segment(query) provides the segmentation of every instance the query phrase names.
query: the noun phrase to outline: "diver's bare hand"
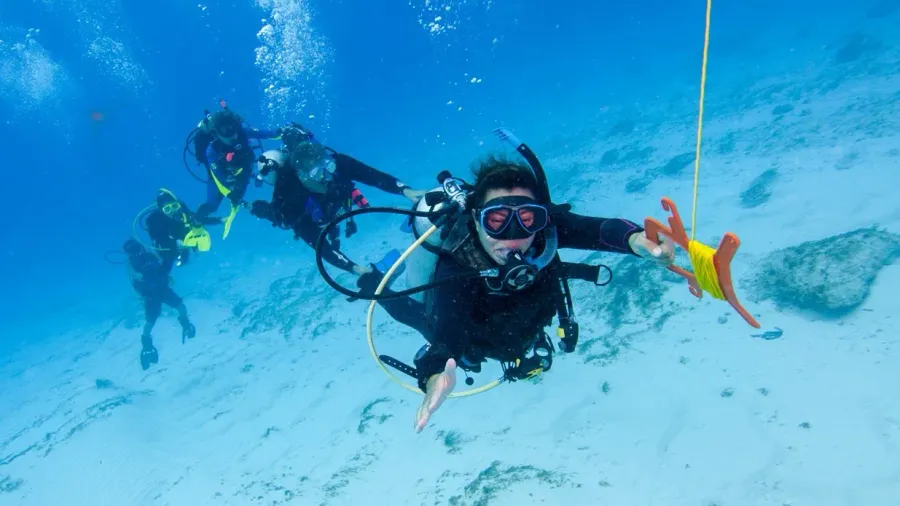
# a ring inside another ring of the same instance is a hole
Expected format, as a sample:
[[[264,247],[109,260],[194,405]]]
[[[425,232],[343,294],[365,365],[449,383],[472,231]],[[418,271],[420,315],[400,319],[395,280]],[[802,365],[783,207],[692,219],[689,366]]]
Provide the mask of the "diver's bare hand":
[[[419,433],[424,429],[433,413],[437,410],[452,391],[455,386],[456,378],[456,361],[452,358],[448,360],[442,373],[433,376],[426,382],[426,394],[422,404],[417,411],[415,427],[416,432]]]
[[[353,265],[352,268],[353,272],[358,275],[362,275],[373,271],[372,267],[370,266]]]
[[[415,203],[428,191],[424,190],[414,190],[410,188],[404,188],[403,192],[403,196],[410,200],[411,202]]]
[[[671,242],[666,241],[660,236],[661,242],[658,244],[652,241],[647,237],[645,232],[631,234],[628,240],[629,245],[634,253],[641,257],[650,259],[660,266],[666,267],[670,265],[674,262],[674,248]]]

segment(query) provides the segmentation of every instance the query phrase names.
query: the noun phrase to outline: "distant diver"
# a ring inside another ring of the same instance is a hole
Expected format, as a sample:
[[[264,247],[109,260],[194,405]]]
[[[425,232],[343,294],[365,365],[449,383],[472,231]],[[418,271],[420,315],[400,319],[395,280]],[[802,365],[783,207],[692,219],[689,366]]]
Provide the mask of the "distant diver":
[[[225,197],[231,202],[232,216],[244,203],[243,199],[253,175],[253,170],[256,160],[254,149],[250,144],[250,140],[277,139],[281,136],[281,129],[271,130],[261,130],[248,126],[240,116],[229,108],[224,108],[210,115],[203,129],[203,135],[207,137],[211,131],[213,137],[207,146],[203,158],[208,166],[207,201],[199,207],[197,213],[199,217],[204,217],[216,211]],[[226,220],[226,236],[231,221]]]
[[[148,208],[141,217],[154,249],[158,252],[162,260],[164,269],[171,270],[173,265],[179,266],[188,262],[192,250],[203,252],[209,251],[211,247],[211,240],[210,235],[204,228],[208,225],[219,225],[223,224],[223,219],[218,217],[199,217],[189,209],[186,203],[178,198],[169,189],[161,188],[158,193],[156,200],[156,206]]]
[[[282,129],[283,149],[266,151],[261,157],[257,177],[272,184],[274,188],[271,201],[257,200],[252,203],[251,214],[271,222],[273,226],[293,231],[296,239],[301,239],[314,248],[323,226],[336,217],[352,209],[369,207],[368,201],[356,186],[357,182],[375,187],[387,193],[402,195],[414,203],[425,192],[414,190],[396,178],[345,154],[334,151],[320,144],[309,131],[296,123]],[[339,229],[334,227],[328,232],[327,247],[321,252],[324,260],[342,270],[360,275],[372,271],[372,266],[358,265],[340,251]],[[357,230],[357,224],[349,219],[344,230],[345,237],[350,238]]]
[[[123,245],[123,250],[128,256],[127,266],[130,280],[134,289],[143,299],[146,319],[141,338],[142,348],[140,354],[141,367],[146,370],[153,364],[157,364],[159,359],[158,352],[153,343],[151,333],[156,322],[161,313],[162,305],[165,304],[177,310],[179,315],[178,319],[182,329],[182,341],[195,337],[196,329],[190,321],[186,308],[181,297],[174,292],[170,285],[170,276],[171,264],[167,269],[159,258],[134,239],[129,239]]]

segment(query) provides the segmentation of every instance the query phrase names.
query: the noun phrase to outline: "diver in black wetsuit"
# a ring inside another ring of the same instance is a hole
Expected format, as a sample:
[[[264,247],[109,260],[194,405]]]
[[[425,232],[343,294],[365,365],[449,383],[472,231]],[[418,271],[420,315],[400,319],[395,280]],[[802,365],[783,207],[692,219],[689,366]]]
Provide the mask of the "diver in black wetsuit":
[[[650,258],[662,265],[669,265],[675,257],[669,244],[658,245],[646,238],[641,227],[629,220],[586,217],[571,213],[568,205],[553,205],[531,168],[518,163],[491,158],[481,164],[473,190],[468,196],[465,213],[451,227],[437,257],[432,280],[459,279],[428,289],[423,303],[406,296],[378,301],[392,317],[422,333],[428,342],[415,357],[415,375],[426,396],[416,415],[415,430],[420,431],[455,386],[457,365],[465,371],[479,372],[484,361],[491,359],[502,362],[507,380],[525,379],[548,369],[552,363],[553,345],[544,330],[558,314],[562,325],[567,316],[560,312],[561,279],[584,277],[566,274],[567,267],[559,259],[555,248],[569,248],[610,252]],[[374,272],[360,277],[357,283],[364,293],[373,293],[383,275]],[[465,274],[491,269],[512,274],[498,282],[492,278],[472,277]],[[560,344],[561,351],[572,352],[577,342],[577,325],[572,333],[566,332]]]
[[[170,285],[169,274],[171,270],[171,263],[167,269],[156,255],[148,251],[135,239],[130,239],[123,244],[123,250],[128,256],[127,264],[131,283],[136,292],[143,298],[145,309],[145,316],[146,320],[141,338],[142,346],[140,361],[142,367],[145,371],[153,364],[158,363],[158,351],[153,345],[151,333],[156,321],[160,315],[163,303],[174,308],[180,313],[178,318],[182,328],[182,341],[194,337],[196,332],[194,325],[190,322],[186,308],[181,298],[172,289]]]
[[[145,219],[146,229],[153,245],[159,253],[162,259],[163,268],[168,272],[172,269],[173,265],[181,265],[188,262],[190,250],[208,251],[210,247],[210,241],[209,234],[203,229],[203,225],[213,225],[222,224],[222,218],[216,217],[199,217],[189,209],[185,203],[179,199],[170,191],[163,188],[159,193],[156,200],[157,208],[150,212]]]
[[[284,128],[282,136],[285,142],[285,150],[264,152],[259,173],[264,177],[271,178],[274,171],[274,188],[271,202],[259,200],[253,202],[251,208],[252,215],[272,222],[273,226],[293,230],[296,239],[301,239],[314,249],[323,225],[353,206],[368,207],[368,202],[355,186],[355,182],[366,184],[392,194],[402,195],[414,202],[425,192],[413,190],[397,179],[345,154],[331,151],[314,140],[311,134],[297,125]],[[324,261],[345,271],[359,275],[372,271],[372,266],[359,266],[340,252],[339,230],[335,227],[322,254]],[[345,229],[345,236],[350,237],[356,230],[356,224],[350,221]]]

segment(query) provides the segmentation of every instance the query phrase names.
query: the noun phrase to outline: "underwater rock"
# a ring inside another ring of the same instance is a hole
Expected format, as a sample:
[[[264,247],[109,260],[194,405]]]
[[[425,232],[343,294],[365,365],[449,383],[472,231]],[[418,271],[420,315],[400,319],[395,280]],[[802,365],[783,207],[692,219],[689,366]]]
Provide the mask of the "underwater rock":
[[[859,157],[859,153],[854,151],[846,154],[837,162],[836,167],[837,170],[846,170],[852,168],[855,163]]]
[[[771,113],[775,116],[780,116],[788,113],[794,110],[794,106],[789,104],[784,104],[775,107]]]
[[[851,36],[847,42],[835,53],[834,61],[838,64],[850,63],[860,59],[868,53],[875,51],[881,48],[882,44],[880,40],[876,38],[857,33]]]
[[[289,276],[277,279],[270,284],[268,292],[264,297],[234,305],[231,316],[226,325],[231,328],[242,328],[240,338],[245,340],[248,336],[277,329],[286,340],[290,339],[297,328],[306,328],[314,337],[318,337],[318,333],[327,332],[333,324],[327,316],[338,294],[332,290],[322,291],[317,289],[318,272],[314,271],[301,270],[294,276]],[[310,322],[321,322],[314,329],[310,329]],[[338,276],[338,283],[343,281]]]
[[[772,191],[772,187],[777,177],[777,169],[773,168],[765,171],[752,181],[750,186],[740,194],[740,203],[741,207],[749,209],[754,208],[766,203],[771,197]]]
[[[619,161],[621,163],[642,162],[648,160],[656,150],[652,147],[645,147],[641,149],[635,149],[626,153]]]
[[[375,414],[376,407],[384,403],[389,403],[390,399],[386,397],[382,397],[371,402],[362,410],[360,417],[360,421],[357,428],[359,434],[364,434],[372,422],[379,424],[382,424],[394,416],[388,413],[382,414]]]
[[[457,454],[461,452],[463,444],[476,440],[474,437],[465,437],[458,431],[444,431],[442,430],[437,432],[437,438],[442,441],[447,450],[448,454]]]
[[[730,154],[734,152],[736,148],[736,135],[734,131],[729,132],[720,139],[718,141],[715,148],[715,152],[719,154]]]
[[[606,260],[614,273],[612,281],[604,287],[584,287],[584,294],[580,288],[578,294],[579,303],[592,308],[593,312],[601,314],[605,323],[615,331],[627,324],[632,324],[641,321],[653,322],[659,325],[671,315],[666,308],[666,293],[674,284],[681,284],[684,279],[668,270],[655,268],[640,258],[622,255],[616,263],[609,262],[609,255],[601,252],[590,255],[583,262],[593,264]]]
[[[635,128],[635,124],[631,121],[623,120],[614,125],[610,130],[607,137],[612,137],[620,135],[625,135],[629,134],[633,132]]]
[[[670,159],[666,165],[660,169],[660,173],[667,176],[674,176],[678,175],[689,165],[694,161],[695,157],[694,153],[689,152],[680,154]]]
[[[600,163],[602,165],[609,165],[614,163],[618,161],[619,157],[619,151],[614,148],[609,150],[608,150],[602,155]]]
[[[636,178],[633,178],[627,181],[625,189],[626,193],[641,193],[649,186],[653,179],[645,175],[643,175]]]
[[[571,482],[570,477],[556,471],[539,468],[531,465],[505,466],[499,461],[494,461],[490,466],[479,473],[477,477],[465,486],[462,495],[454,496],[449,499],[449,505],[461,505],[468,504],[482,506],[492,505],[499,494],[514,487],[521,488],[525,483],[539,484],[553,488],[558,488],[564,486],[577,487],[581,486]]]
[[[115,387],[114,383],[111,380],[99,378],[95,380],[95,384],[97,389],[110,389]]]
[[[879,272],[885,267],[900,259],[900,236],[873,227],[855,230],[821,240],[806,242],[792,247],[774,251],[763,260],[754,273],[744,279],[741,284],[753,301],[772,300],[781,310],[795,310],[812,314],[829,319],[838,319],[849,315],[864,303]]]
[[[19,488],[24,482],[22,479],[14,479],[9,476],[4,476],[0,481],[0,492],[13,492]]]

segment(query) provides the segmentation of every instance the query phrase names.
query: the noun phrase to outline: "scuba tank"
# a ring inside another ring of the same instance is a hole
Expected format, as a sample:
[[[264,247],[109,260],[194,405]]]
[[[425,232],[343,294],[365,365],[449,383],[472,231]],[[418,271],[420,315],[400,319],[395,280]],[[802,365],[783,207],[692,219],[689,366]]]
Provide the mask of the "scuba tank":
[[[441,234],[437,233],[429,236],[423,244],[409,255],[406,261],[407,279],[407,286],[416,287],[425,285],[431,281],[438,258],[438,252],[442,244]],[[419,199],[414,209],[416,212],[427,213],[432,213],[432,216],[410,216],[412,232],[417,240],[434,224],[435,218],[448,205],[445,201],[442,187],[437,187]],[[424,296],[424,291],[410,296],[422,303]]]
[[[264,182],[270,185],[274,186],[277,178],[277,170],[284,166],[288,158],[282,150],[267,150],[257,159],[256,176],[257,186],[260,186]]]

